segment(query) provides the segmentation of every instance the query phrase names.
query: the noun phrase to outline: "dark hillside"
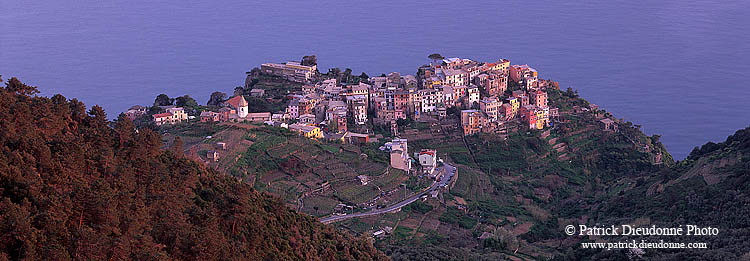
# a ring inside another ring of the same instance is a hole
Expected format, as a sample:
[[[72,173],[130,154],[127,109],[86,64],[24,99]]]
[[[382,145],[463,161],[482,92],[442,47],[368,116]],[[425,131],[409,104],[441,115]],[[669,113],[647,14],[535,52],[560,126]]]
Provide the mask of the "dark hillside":
[[[666,237],[660,238],[666,241],[691,242],[708,242],[708,249],[652,250],[646,250],[646,258],[672,260],[683,258],[701,260],[747,260],[750,256],[750,178],[750,127],[738,131],[724,142],[718,144],[710,142],[700,147],[695,148],[688,158],[675,164],[672,168],[661,170],[639,181],[633,189],[609,199],[592,213],[595,221],[601,224],[623,224],[638,223],[660,227],[674,227],[682,225],[697,225],[703,227],[717,227],[719,232],[717,236],[700,236]],[[591,252],[579,249],[568,252],[565,257],[572,259],[590,258],[594,260],[613,256],[624,255],[624,251],[597,251]],[[647,240],[654,241],[659,238],[648,237]]]
[[[347,259],[352,260],[387,259],[365,239],[352,237],[320,223],[314,218],[294,213],[278,200],[256,192],[250,187],[193,161],[161,149],[161,135],[149,130],[136,131],[132,122],[124,119],[109,123],[101,107],[95,106],[87,112],[83,103],[57,95],[50,98],[34,96],[38,90],[12,78],[0,92],[0,259],[52,260],[69,259],[101,260],[118,259],[154,260],[159,259],[218,260],[234,259],[311,260]]]

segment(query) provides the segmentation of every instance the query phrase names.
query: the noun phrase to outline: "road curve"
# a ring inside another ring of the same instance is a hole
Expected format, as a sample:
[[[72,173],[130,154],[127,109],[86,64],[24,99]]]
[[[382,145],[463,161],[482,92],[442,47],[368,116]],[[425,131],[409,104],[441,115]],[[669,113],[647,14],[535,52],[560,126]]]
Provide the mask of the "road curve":
[[[345,220],[350,218],[361,217],[384,214],[390,212],[394,211],[402,207],[414,202],[424,195],[428,194],[439,187],[447,184],[455,174],[455,167],[444,163],[444,167],[440,170],[445,172],[441,177],[440,181],[434,183],[426,190],[413,196],[399,202],[395,204],[388,206],[384,208],[372,210],[367,212],[345,215],[336,216],[336,215],[325,217],[320,219],[320,222],[327,224]]]

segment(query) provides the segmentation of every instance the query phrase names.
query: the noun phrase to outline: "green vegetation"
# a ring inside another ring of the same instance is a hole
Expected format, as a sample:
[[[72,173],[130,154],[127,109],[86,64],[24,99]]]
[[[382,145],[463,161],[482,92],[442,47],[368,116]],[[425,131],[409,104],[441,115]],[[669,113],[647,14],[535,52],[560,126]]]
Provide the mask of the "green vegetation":
[[[398,226],[393,232],[392,238],[396,241],[400,241],[405,239],[411,236],[413,232],[413,229],[406,227],[402,226]]]
[[[252,181],[256,189],[274,194],[286,200],[288,204],[297,205],[297,200],[306,191],[318,189],[324,182],[331,186],[330,190],[321,191],[319,196],[327,198],[329,203],[322,205],[314,203],[308,207],[308,199],[304,199],[303,211],[312,215],[320,216],[332,213],[331,202],[354,204],[361,204],[378,196],[381,192],[393,189],[407,179],[403,171],[392,169],[387,171],[387,154],[377,149],[376,145],[358,146],[316,141],[302,137],[285,129],[265,126],[259,126],[249,130],[246,139],[253,143],[239,157],[236,162],[230,162],[230,174]],[[369,184],[363,186],[357,176],[366,175],[370,179]],[[234,158],[233,154],[227,157]]]
[[[424,214],[432,210],[433,210],[433,206],[418,200],[413,203],[403,207],[401,211],[413,211],[417,213]]]
[[[226,126],[210,123],[195,122],[195,123],[186,124],[164,125],[162,126],[162,130],[166,133],[182,136],[191,137],[197,137],[204,138],[213,135],[218,132],[226,128]]]
[[[477,223],[476,219],[468,216],[462,211],[457,208],[450,207],[446,209],[448,210],[438,219],[442,222],[445,222],[451,224],[455,224],[462,228],[466,229],[470,229],[474,227]]]
[[[688,224],[717,227],[720,229],[720,236],[694,237],[695,242],[707,242],[710,249],[688,249],[680,251],[656,250],[649,254],[664,259],[677,259],[687,257],[705,260],[710,259],[737,260],[748,254],[750,229],[747,225],[750,209],[746,206],[750,205],[750,182],[748,172],[750,168],[750,128],[737,131],[724,142],[718,144],[710,142],[694,150],[687,159],[676,163],[673,167],[654,172],[638,180],[632,188],[620,190],[606,199],[599,207],[592,210],[595,222],[608,223],[624,220],[648,220],[650,224],[660,227],[670,227]],[[579,249],[572,249],[564,253],[563,257],[567,259],[576,259],[584,256],[591,259],[604,259],[623,254],[622,252],[590,251]],[[713,177],[717,179],[714,184],[709,184],[705,181]],[[689,176],[699,170],[702,175]],[[651,188],[662,187],[657,192]],[[726,165],[716,164],[723,161]]]

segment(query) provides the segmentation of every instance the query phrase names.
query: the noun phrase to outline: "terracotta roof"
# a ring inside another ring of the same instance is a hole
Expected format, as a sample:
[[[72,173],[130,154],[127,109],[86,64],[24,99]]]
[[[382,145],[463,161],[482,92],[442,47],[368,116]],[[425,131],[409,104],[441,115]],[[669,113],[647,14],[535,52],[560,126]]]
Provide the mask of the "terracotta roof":
[[[168,113],[168,112],[166,113],[154,114],[153,117],[156,118],[168,117],[172,116],[172,113]]]
[[[241,96],[236,96],[226,101],[226,103],[235,108],[243,107],[248,106],[248,104],[244,97],[240,95]]]
[[[421,150],[423,151],[419,152],[420,155],[424,154],[428,154],[434,156],[435,156],[436,152],[435,150]]]

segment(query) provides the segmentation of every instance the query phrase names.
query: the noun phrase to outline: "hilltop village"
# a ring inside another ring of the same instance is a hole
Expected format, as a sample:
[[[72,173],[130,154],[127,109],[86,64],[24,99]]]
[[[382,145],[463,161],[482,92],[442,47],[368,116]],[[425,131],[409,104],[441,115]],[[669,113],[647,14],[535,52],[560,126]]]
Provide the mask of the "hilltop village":
[[[299,91],[285,93],[283,111],[250,111],[247,97],[271,100],[264,89],[250,89],[247,95],[236,95],[221,102],[217,108],[203,110],[197,115],[189,115],[183,108],[174,106],[158,106],[162,112],[151,114],[154,125],[175,124],[195,119],[201,122],[247,122],[262,123],[287,128],[313,139],[341,140],[347,142],[367,142],[376,136],[375,128],[388,130],[393,137],[399,136],[399,123],[415,121],[430,122],[442,122],[448,120],[448,113],[456,114],[460,120],[456,125],[466,136],[484,132],[504,133],[508,128],[520,127],[540,130],[553,124],[558,115],[558,109],[548,106],[546,88],[560,88],[556,82],[539,79],[537,70],[527,65],[511,65],[509,60],[503,59],[488,63],[459,58],[435,59],[431,64],[419,67],[417,75],[404,75],[394,72],[378,77],[367,77],[364,73],[354,81],[341,82],[341,77],[328,74],[320,74],[315,63],[288,62],[284,64],[266,63],[247,74],[246,88],[260,75],[276,76],[302,85]],[[147,107],[134,106],[124,114],[133,120],[148,113]]]
[[[426,138],[413,130],[401,133],[404,126],[416,122],[438,125],[447,130],[457,129],[467,136],[483,133],[505,134],[509,130],[529,129],[541,130],[552,125],[559,115],[558,109],[548,105],[547,89],[559,89],[558,83],[539,78],[537,70],[525,64],[511,64],[508,59],[500,59],[494,62],[483,62],[462,58],[446,58],[433,53],[432,63],[419,67],[416,75],[401,75],[398,71],[372,78],[364,74],[353,78],[348,70],[342,74],[336,67],[325,74],[318,72],[316,56],[306,56],[301,62],[265,63],[246,73],[246,84],[230,98],[215,100],[212,94],[213,105],[191,110],[193,114],[186,112],[185,108],[170,104],[151,107],[134,106],[123,114],[133,120],[150,115],[151,123],[157,126],[196,122],[219,122],[264,124],[288,129],[308,138],[354,144],[364,144],[381,141],[384,135],[395,138],[384,147],[390,154],[390,167],[408,172],[414,170],[436,178],[435,168],[438,158],[435,149],[424,149],[415,153],[413,161],[405,148],[410,136],[416,140]],[[287,82],[299,84],[300,88],[273,95],[264,88],[253,88],[261,77],[273,77]],[[280,104],[278,111],[252,111],[249,100]],[[210,161],[217,161],[220,156],[216,150],[207,150],[203,156]],[[412,161],[419,162],[418,169],[412,169]]]
[[[265,63],[247,72],[243,86],[236,87],[231,95],[215,91],[203,106],[187,95],[171,98],[163,94],[156,97],[153,106],[134,106],[119,117],[131,118],[138,127],[154,129],[163,134],[163,146],[179,154],[202,162],[284,202],[290,208],[356,234],[364,234],[376,238],[380,247],[392,247],[414,241],[465,249],[485,246],[513,253],[520,248],[524,255],[548,255],[552,253],[543,246],[554,241],[557,224],[577,218],[576,213],[563,211],[584,198],[597,197],[591,186],[610,186],[620,189],[637,184],[637,176],[673,162],[656,135],[650,137],[642,133],[639,126],[620,119],[579,97],[574,89],[561,90],[557,82],[540,78],[536,69],[526,64],[514,65],[507,58],[485,63],[463,58],[445,58],[437,54],[428,56],[431,62],[418,68],[414,76],[395,72],[375,76],[334,68],[320,73],[315,56],[306,56],[300,62]],[[408,253],[422,250],[409,248]]]
[[[559,92],[558,82],[539,78],[537,70],[525,64],[511,64],[508,59],[500,59],[494,62],[483,62],[462,58],[446,58],[433,53],[431,63],[418,68],[416,75],[401,75],[398,71],[372,78],[364,73],[354,77],[349,69],[343,72],[336,67],[325,73],[318,72],[316,56],[305,56],[301,62],[265,63],[246,73],[245,86],[236,88],[233,97],[216,91],[205,106],[200,106],[187,95],[173,99],[160,94],[152,107],[134,106],[122,115],[142,124],[160,127],[218,123],[224,126],[231,124],[245,128],[262,125],[286,129],[306,139],[358,146],[374,144],[386,155],[388,167],[421,177],[429,177],[437,185],[446,173],[437,148],[421,146],[410,155],[407,143],[418,141],[433,141],[448,137],[469,137],[482,133],[504,137],[520,131],[541,131],[554,125],[560,118],[558,109],[549,105],[548,90]],[[219,141],[212,146],[203,146],[197,152],[193,145],[192,157],[217,166],[223,157],[235,157],[234,164],[240,159],[227,150],[227,142]],[[596,114],[602,129],[606,131],[617,131],[617,123],[603,114]],[[591,104],[586,107],[575,107],[575,111],[596,111],[598,106]],[[372,175],[357,175],[358,182],[366,186]],[[328,182],[323,179],[313,185],[308,185],[306,189],[312,191],[318,186],[325,187]],[[377,197],[358,207],[362,209],[372,208],[377,203]],[[568,159],[561,144],[555,143],[555,149],[562,154],[557,159]],[[202,138],[203,142],[217,139],[207,136]],[[545,131],[540,134],[546,138],[551,132]],[[455,178],[444,182],[455,182]]]

